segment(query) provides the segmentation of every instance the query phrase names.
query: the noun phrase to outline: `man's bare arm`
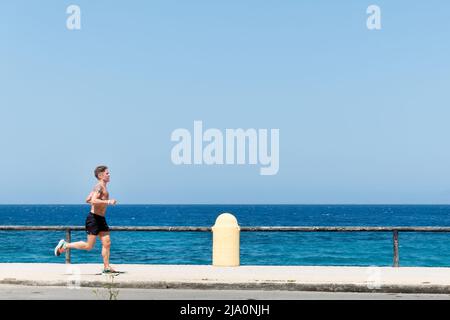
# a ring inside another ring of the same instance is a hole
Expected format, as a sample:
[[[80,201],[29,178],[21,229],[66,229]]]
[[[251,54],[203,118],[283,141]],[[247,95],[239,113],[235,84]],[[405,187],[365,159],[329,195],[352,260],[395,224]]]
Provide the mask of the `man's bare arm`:
[[[102,187],[100,186],[96,186],[94,190],[91,192],[92,196],[91,195],[89,204],[90,203],[94,205],[95,204],[102,204],[113,205],[117,203],[117,201],[113,199],[107,200],[103,200],[99,198],[101,194],[102,190]]]
[[[86,203],[91,203],[91,199],[92,199],[93,192],[90,192],[87,198],[86,199]]]

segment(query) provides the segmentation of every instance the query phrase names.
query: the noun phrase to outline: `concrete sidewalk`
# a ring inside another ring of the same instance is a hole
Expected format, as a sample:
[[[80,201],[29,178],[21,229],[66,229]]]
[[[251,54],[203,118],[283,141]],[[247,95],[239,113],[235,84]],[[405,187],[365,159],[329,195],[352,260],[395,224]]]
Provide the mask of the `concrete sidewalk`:
[[[113,278],[114,287],[120,288],[183,289],[222,289],[320,291],[409,293],[450,293],[450,268],[443,268],[403,267],[399,268],[385,267],[344,267],[304,266],[259,266],[215,267],[208,265],[133,265],[113,265],[117,270],[125,272]],[[23,263],[2,263],[0,267],[0,284],[15,284],[41,286],[62,286],[103,287],[111,283],[111,277],[100,274],[103,265],[95,264],[45,264]]]

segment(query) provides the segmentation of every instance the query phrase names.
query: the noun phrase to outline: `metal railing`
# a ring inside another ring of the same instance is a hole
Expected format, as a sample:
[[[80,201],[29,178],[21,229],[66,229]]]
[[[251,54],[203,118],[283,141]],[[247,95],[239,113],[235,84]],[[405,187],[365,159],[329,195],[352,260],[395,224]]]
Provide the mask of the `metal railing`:
[[[245,232],[393,232],[393,267],[399,267],[399,232],[422,232],[445,233],[450,233],[450,227],[430,227],[398,226],[388,227],[384,226],[380,227],[370,226],[371,227],[357,226],[257,226],[253,227],[240,227],[240,231]],[[114,227],[110,227],[110,231],[133,231],[156,232],[212,232],[212,227],[190,226],[118,226]],[[13,225],[0,225],[0,231],[66,231],[66,241],[71,242],[71,231],[84,231],[86,227],[80,226],[35,226]],[[65,263],[71,263],[70,249],[65,252]]]

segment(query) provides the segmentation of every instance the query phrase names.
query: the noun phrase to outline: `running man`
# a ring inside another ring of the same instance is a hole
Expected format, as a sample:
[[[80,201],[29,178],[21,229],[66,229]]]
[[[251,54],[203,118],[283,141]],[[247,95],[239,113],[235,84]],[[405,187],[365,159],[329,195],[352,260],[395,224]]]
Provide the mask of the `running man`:
[[[91,192],[86,199],[86,203],[91,203],[91,210],[86,219],[87,242],[82,241],[69,243],[62,239],[55,248],[54,252],[56,256],[60,256],[65,250],[70,249],[91,250],[96,242],[96,237],[98,236],[102,243],[102,253],[104,266],[103,273],[112,273],[117,272],[109,266],[110,248],[111,244],[109,228],[106,221],[105,216],[106,210],[108,205],[114,205],[118,202],[113,199],[109,199],[109,194],[107,190],[107,185],[110,181],[110,174],[108,168],[105,166],[99,166],[95,169],[94,174],[98,181],[92,192]]]

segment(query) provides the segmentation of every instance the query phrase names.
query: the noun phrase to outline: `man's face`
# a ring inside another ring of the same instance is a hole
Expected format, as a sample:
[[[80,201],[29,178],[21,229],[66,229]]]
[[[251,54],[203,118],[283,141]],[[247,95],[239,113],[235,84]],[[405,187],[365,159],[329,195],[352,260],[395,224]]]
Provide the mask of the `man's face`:
[[[105,171],[99,174],[100,179],[104,181],[105,182],[109,182],[110,180],[110,176],[109,169],[106,169]]]

